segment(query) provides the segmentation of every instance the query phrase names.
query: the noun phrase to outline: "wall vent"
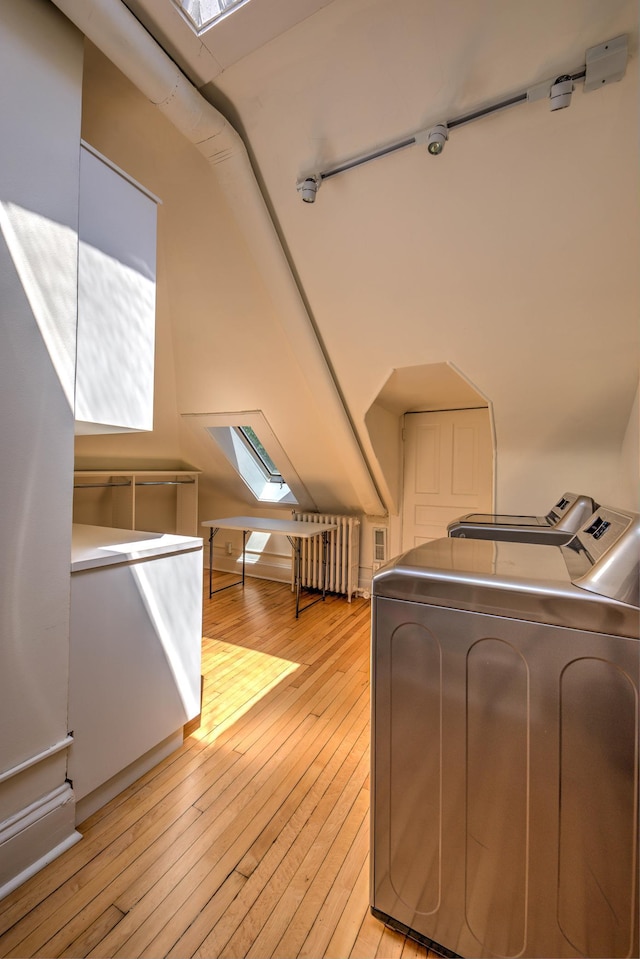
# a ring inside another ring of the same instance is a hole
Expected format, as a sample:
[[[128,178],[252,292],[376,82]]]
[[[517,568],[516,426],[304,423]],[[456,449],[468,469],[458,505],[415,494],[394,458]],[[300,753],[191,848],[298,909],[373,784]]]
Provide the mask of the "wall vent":
[[[373,532],[373,566],[375,570],[381,565],[387,561],[387,527],[374,527]]]

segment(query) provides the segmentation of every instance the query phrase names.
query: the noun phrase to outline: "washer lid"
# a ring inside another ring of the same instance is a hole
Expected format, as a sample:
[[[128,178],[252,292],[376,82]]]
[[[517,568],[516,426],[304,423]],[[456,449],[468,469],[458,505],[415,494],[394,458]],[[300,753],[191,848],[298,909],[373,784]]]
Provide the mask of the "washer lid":
[[[576,533],[597,507],[592,498],[583,494],[575,494],[567,491],[545,516],[520,515],[516,514],[494,514],[476,513],[466,514],[449,524],[449,530],[462,528],[467,525],[502,528],[520,528],[524,529],[532,527],[554,528],[568,532]]]
[[[488,526],[501,526],[521,528],[522,527],[547,527],[551,525],[547,517],[542,517],[523,515],[497,514],[472,513],[461,517],[450,525],[463,525],[468,524]]]
[[[373,577],[372,596],[474,611],[511,618],[633,637],[638,636],[638,610],[580,588],[572,583],[561,549],[555,546],[454,538],[443,538],[415,547],[380,569]]]

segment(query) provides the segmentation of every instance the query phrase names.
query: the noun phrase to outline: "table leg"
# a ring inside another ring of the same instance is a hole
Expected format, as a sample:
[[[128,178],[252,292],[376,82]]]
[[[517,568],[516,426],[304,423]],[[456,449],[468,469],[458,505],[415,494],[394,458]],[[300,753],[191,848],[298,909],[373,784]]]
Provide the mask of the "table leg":
[[[219,528],[210,527],[209,544],[209,598],[213,597],[212,596],[212,581],[213,559],[213,540]]]
[[[216,593],[225,590],[234,586],[241,585],[244,589],[245,579],[245,549],[246,531],[243,531],[242,564],[242,576],[241,580],[215,590],[212,589],[213,555],[213,540],[220,528],[211,526],[209,538],[209,599]]]
[[[322,597],[324,602],[326,592],[326,576],[327,562],[328,540],[328,534],[325,530],[322,534]]]
[[[320,596],[302,607],[300,605],[301,581],[301,541],[300,537],[294,537],[286,536],[292,548],[294,553],[294,586],[296,597],[295,611],[296,620],[299,616],[299,613],[321,601],[324,602],[326,595],[326,565],[328,542],[328,532],[322,532],[321,563],[322,590]]]

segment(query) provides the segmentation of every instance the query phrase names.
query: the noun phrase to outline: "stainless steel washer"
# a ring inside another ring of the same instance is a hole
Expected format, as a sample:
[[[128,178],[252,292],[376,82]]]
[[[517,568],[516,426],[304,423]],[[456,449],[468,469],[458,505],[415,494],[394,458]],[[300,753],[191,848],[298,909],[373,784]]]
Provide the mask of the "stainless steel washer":
[[[603,507],[568,547],[447,538],[416,547],[378,571],[373,580],[372,641],[372,809],[371,908],[374,915],[446,956],[621,957],[638,956],[638,757],[640,516]]]
[[[513,515],[499,514],[467,514],[450,523],[447,529],[448,535],[454,537],[535,543],[560,546],[568,542],[580,529],[594,512],[598,506],[591,497],[566,491],[544,516]]]

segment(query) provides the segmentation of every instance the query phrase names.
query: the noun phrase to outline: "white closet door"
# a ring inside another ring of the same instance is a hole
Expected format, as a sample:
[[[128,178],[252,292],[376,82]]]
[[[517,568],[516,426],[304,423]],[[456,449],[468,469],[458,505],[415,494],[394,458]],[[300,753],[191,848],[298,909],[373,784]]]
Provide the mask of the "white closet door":
[[[405,414],[403,517],[403,532],[402,549],[406,550],[429,540],[447,536],[447,523],[469,512],[492,512],[492,441],[488,408]]]

